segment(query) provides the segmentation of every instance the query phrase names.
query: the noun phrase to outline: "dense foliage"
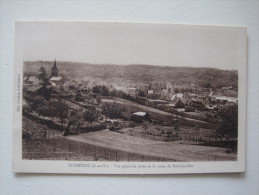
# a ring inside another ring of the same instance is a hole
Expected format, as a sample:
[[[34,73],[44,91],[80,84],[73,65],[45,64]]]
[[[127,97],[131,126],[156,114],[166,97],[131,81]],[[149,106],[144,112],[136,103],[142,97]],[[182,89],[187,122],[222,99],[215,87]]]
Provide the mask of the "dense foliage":
[[[103,103],[102,111],[105,116],[110,118],[112,119],[119,118],[123,118],[124,116],[123,117],[123,112],[125,112],[125,108],[121,105],[116,103],[105,103],[104,105]]]
[[[92,92],[95,93],[99,94],[103,96],[105,96],[109,95],[109,91],[108,87],[107,87],[104,85],[97,85],[92,88]]]
[[[91,107],[89,108],[83,113],[83,117],[85,120],[86,121],[91,123],[92,125],[92,121],[93,122],[100,117],[100,113],[101,114],[99,110],[98,111],[95,107]]]
[[[221,114],[220,115],[222,119],[222,120],[219,127],[219,132],[222,136],[226,136],[234,138],[237,138],[238,134],[238,106],[236,105],[232,105],[234,106],[229,106],[222,110]]]

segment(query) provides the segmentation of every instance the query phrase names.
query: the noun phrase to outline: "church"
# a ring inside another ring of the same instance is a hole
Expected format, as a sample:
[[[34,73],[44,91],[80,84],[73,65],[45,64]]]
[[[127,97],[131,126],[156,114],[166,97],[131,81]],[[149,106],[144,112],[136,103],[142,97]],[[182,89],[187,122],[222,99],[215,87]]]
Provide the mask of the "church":
[[[51,70],[51,76],[49,80],[52,85],[55,86],[59,86],[64,84],[64,79],[60,76],[58,74],[58,69],[56,60],[55,58],[54,64]]]

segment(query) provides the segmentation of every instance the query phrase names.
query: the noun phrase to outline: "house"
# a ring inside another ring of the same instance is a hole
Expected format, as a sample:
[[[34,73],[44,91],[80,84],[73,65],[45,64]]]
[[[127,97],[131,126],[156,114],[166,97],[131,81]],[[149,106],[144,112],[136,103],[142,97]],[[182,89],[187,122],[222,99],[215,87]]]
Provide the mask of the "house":
[[[174,99],[171,103],[172,106],[173,104],[174,108],[184,108],[185,107],[185,103],[183,102],[181,98],[178,98]]]
[[[149,106],[153,106],[153,107],[157,108],[162,105],[165,104],[169,103],[168,102],[164,100],[157,100],[149,99],[148,104]]]
[[[226,87],[222,87],[223,90],[228,90],[232,89],[232,86],[228,86]]]
[[[160,93],[151,93],[153,94],[148,94],[147,97],[149,99],[160,99],[161,95]]]
[[[130,114],[130,118],[132,121],[140,123],[146,121],[150,121],[150,117],[148,112],[135,112]]]
[[[70,81],[66,81],[64,85],[68,87],[70,89],[71,89],[75,90],[78,86],[78,82],[74,80]]]
[[[148,99],[146,97],[142,97],[138,96],[136,98],[136,102],[143,105],[147,105],[148,103]]]
[[[171,101],[169,102],[173,105],[175,106],[173,107],[179,108],[183,108],[187,105],[190,105],[191,103],[191,98],[190,98],[188,93],[177,93],[179,94],[175,94],[171,96]]]
[[[215,99],[217,102],[217,103],[225,105],[227,102],[230,103],[237,103],[238,102],[238,98],[229,97],[223,96],[216,96]]]
[[[203,103],[204,104],[209,104],[211,98],[208,96],[204,96],[200,95],[195,98],[195,99]]]
[[[164,99],[170,99],[171,95],[172,97],[172,92],[171,88],[167,88],[165,89],[161,89],[161,98]]]
[[[27,85],[39,85],[40,81],[37,76],[33,75],[28,75],[30,76],[25,76],[24,79],[24,84]]]
[[[184,94],[182,93],[176,93],[178,94],[173,94],[170,99],[173,100],[177,98],[183,98],[184,96]]]
[[[118,90],[122,91],[126,94],[132,97],[136,97],[137,96],[137,92],[138,92],[137,88],[133,87],[115,87],[116,90]]]
[[[158,107],[160,109],[168,112],[169,111],[173,110],[174,109],[180,109],[185,108],[185,103],[181,100],[183,99],[177,98],[175,99],[173,100],[175,101],[170,101],[170,103],[164,104],[159,104]]]
[[[196,109],[200,110],[204,109],[205,106],[203,102],[197,99],[193,98],[191,100],[191,106],[196,108]]]
[[[136,97],[137,95],[137,88],[129,87],[131,88],[127,88],[127,94],[133,97]]]
[[[51,77],[50,80],[49,80],[51,84],[55,86],[62,85],[64,84],[64,81],[62,77],[58,76],[56,77]]]
[[[153,94],[155,92],[152,90],[147,90],[147,94]]]
[[[34,85],[30,87],[26,90],[29,94],[38,95],[43,93],[44,89],[43,85]]]

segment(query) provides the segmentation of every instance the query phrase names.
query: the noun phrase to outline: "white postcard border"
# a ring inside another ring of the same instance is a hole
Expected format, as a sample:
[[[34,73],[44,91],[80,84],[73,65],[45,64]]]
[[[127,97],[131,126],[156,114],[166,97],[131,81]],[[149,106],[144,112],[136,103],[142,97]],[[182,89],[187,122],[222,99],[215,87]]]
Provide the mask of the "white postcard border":
[[[239,61],[238,68],[238,106],[238,154],[237,161],[204,162],[109,162],[87,161],[74,161],[24,160],[22,158],[22,102],[23,55],[21,46],[22,42],[19,41],[20,25],[24,22],[16,22],[15,58],[14,63],[14,83],[13,90],[14,88],[13,101],[13,172],[20,173],[55,173],[88,174],[168,174],[191,173],[220,173],[241,172],[245,172],[245,142],[246,120],[246,82],[247,74],[246,76],[247,47],[246,32],[246,28],[235,27],[240,33],[240,54],[242,61]],[[206,26],[198,26],[186,25],[187,28],[197,27],[206,28]],[[232,28],[230,27],[214,27],[210,26],[210,28]]]

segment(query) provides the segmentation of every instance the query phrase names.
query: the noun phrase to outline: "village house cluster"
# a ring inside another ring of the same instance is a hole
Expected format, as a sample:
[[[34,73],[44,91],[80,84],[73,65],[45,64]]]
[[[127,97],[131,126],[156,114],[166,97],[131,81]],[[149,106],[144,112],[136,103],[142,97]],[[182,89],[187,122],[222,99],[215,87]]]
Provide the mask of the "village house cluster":
[[[233,97],[218,95],[211,89],[200,87],[194,84],[191,84],[192,92],[188,91],[182,92],[170,84],[164,84],[162,88],[154,87],[150,84],[145,87],[134,87],[116,86],[111,85],[102,81],[97,81],[93,78],[88,76],[81,78],[65,78],[59,74],[56,59],[51,70],[51,74],[49,77],[43,66],[40,69],[38,73],[31,73],[24,76],[24,88],[25,92],[34,95],[40,94],[47,89],[51,89],[50,97],[54,98],[58,97],[61,98],[72,99],[82,103],[83,106],[86,101],[86,94],[97,94],[101,96],[115,96],[129,100],[140,104],[176,114],[178,114],[192,118],[213,122],[217,122],[218,118],[218,113],[224,108],[230,105],[234,105],[238,103],[238,99]],[[98,104],[96,98],[88,98],[87,103],[94,105]],[[231,90],[233,86],[222,87],[221,91]],[[137,115],[144,115],[137,110],[136,110]]]

